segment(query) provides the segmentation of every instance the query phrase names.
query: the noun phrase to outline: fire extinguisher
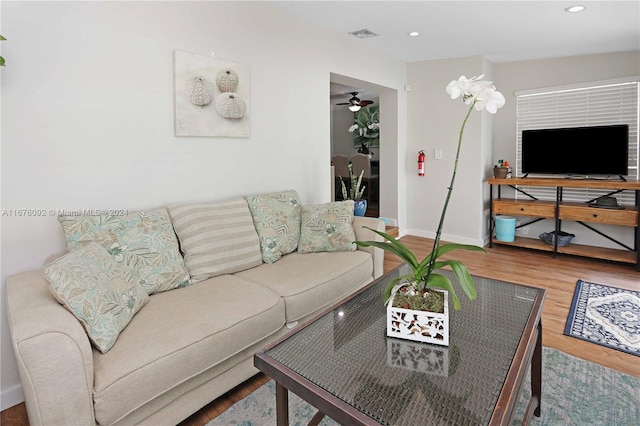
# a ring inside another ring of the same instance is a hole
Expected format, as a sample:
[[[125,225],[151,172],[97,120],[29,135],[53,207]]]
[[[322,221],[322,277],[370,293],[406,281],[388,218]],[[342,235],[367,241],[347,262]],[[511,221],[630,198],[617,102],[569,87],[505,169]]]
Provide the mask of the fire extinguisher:
[[[420,176],[424,176],[425,174],[425,168],[424,163],[425,159],[425,155],[424,151],[420,150],[418,156],[418,175]]]

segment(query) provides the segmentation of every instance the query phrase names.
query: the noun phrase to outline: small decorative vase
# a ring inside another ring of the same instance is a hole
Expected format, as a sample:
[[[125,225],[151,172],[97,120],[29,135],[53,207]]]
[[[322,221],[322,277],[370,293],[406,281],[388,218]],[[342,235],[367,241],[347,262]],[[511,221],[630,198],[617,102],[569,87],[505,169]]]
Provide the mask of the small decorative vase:
[[[508,174],[510,170],[510,168],[506,167],[494,167],[493,170],[494,177],[497,178],[503,179],[508,177]]]
[[[437,289],[436,291],[441,291],[444,295],[444,313],[439,313],[422,311],[393,307],[393,300],[390,300],[387,306],[387,336],[445,346],[449,346],[449,326],[448,295],[447,291]]]
[[[357,216],[364,216],[367,208],[367,201],[365,200],[356,200],[358,201],[354,201],[354,215]]]

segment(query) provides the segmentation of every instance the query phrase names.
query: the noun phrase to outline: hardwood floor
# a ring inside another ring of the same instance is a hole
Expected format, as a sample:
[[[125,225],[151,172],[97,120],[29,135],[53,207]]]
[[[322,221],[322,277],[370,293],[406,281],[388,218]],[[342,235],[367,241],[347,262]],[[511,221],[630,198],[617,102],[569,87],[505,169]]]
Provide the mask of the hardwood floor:
[[[550,253],[504,246],[495,246],[485,253],[454,251],[444,257],[462,260],[473,275],[487,277],[536,287],[545,288],[547,292],[543,310],[543,344],[580,358],[635,376],[640,378],[640,362],[638,357],[566,336],[563,333],[577,279],[615,286],[640,291],[640,273],[631,265],[565,255],[560,255],[554,259]],[[181,423],[181,426],[199,426],[203,425],[223,412],[237,401],[243,398],[269,379],[261,373],[214,401]],[[21,426],[28,425],[23,403],[1,412],[0,424],[4,426]],[[411,236],[406,236],[401,239],[419,258],[425,256],[431,249],[432,240]],[[385,254],[385,272],[401,263],[394,255]]]

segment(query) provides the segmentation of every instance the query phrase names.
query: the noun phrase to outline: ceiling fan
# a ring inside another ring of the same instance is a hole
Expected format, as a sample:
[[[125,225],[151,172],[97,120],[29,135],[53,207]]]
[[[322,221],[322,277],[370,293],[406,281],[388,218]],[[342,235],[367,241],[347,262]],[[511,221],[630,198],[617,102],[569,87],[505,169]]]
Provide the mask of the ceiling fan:
[[[348,102],[340,103],[335,104],[338,105],[349,105],[349,109],[354,112],[358,111],[360,108],[374,103],[374,101],[368,100],[360,100],[357,96],[358,92],[351,92],[352,96],[349,100]]]

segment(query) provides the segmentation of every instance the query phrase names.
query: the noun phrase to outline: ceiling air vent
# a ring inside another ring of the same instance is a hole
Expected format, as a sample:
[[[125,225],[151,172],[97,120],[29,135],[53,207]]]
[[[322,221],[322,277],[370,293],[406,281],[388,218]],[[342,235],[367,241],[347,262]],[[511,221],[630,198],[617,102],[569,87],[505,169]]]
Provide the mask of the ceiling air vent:
[[[378,36],[379,35],[365,28],[357,31],[352,32],[348,33],[351,34],[359,38],[366,38]]]

